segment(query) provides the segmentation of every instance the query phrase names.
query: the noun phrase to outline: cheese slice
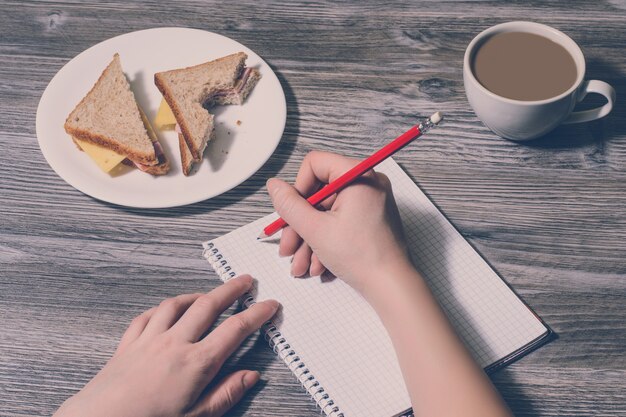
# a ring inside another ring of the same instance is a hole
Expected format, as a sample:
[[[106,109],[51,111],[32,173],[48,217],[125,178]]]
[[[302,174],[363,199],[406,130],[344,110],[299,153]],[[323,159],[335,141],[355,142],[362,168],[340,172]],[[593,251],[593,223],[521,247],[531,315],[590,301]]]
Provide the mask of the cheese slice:
[[[73,138],[76,143],[105,173],[108,173],[125,159],[126,155],[121,155],[113,151],[97,145],[75,138]]]
[[[73,137],[73,139],[78,146],[106,173],[112,174],[112,170],[122,162],[126,157],[125,155],[121,155],[109,149]],[[141,108],[138,105],[138,108],[150,139],[154,142],[158,140],[154,131],[147,117]]]
[[[157,114],[154,120],[154,125],[158,130],[163,131],[170,130],[174,130],[176,123],[177,123],[173,113],[167,102],[162,98]]]

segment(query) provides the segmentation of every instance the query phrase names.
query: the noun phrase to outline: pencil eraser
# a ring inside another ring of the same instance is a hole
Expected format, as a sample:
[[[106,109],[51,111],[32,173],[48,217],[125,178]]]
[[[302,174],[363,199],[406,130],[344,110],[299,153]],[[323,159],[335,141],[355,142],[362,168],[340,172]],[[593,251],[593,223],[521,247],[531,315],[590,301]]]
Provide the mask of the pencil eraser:
[[[434,124],[438,124],[443,118],[441,112],[435,112],[430,118],[431,122]]]

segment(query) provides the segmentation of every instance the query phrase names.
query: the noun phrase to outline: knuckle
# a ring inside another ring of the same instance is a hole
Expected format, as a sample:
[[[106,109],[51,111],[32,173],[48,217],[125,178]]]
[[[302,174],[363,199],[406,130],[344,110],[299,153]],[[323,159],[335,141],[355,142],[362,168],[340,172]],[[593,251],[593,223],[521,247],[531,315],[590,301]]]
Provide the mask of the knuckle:
[[[309,165],[311,164],[313,159],[319,154],[319,151],[310,151],[304,156],[302,164],[305,165]]]
[[[277,206],[276,208],[278,212],[282,213],[287,215],[293,211],[295,204],[295,200],[288,195],[288,193],[280,189],[277,196]]]
[[[321,158],[325,158],[334,154],[332,153],[327,151],[313,150],[307,153],[306,157],[308,157],[309,161],[313,163],[313,160],[318,160]]]
[[[140,326],[147,321],[148,318],[146,313],[143,313],[133,318],[130,324],[130,327]]]
[[[235,405],[238,400],[238,393],[241,388],[243,383],[242,384],[242,380],[239,384],[230,384],[224,387],[224,400],[228,409]]]
[[[376,176],[378,181],[385,190],[391,190],[391,182],[388,176],[383,173],[376,172]]]
[[[180,300],[176,298],[170,298],[162,301],[159,306],[159,309],[163,310],[167,312],[173,312],[178,311],[182,304]]]
[[[211,313],[217,313],[219,309],[219,302],[213,297],[210,294],[206,294],[199,297],[196,302],[202,309],[207,311]]]
[[[240,313],[229,318],[232,327],[237,333],[244,334],[248,333],[250,330],[250,324],[248,319],[244,315]]]
[[[357,165],[362,161],[356,158],[344,157],[346,160],[347,164],[351,167],[353,167]]]
[[[144,344],[143,347],[145,355],[151,357],[170,360],[176,363],[184,363],[182,356],[177,355],[180,351],[179,349],[181,345],[178,340],[172,337],[167,332],[159,335],[149,343]]]
[[[216,368],[217,364],[215,357],[206,350],[204,349],[191,349],[187,355],[187,359],[188,363],[192,364],[210,372]]]
[[[295,207],[294,200],[290,198],[286,198],[283,200],[282,207],[282,211],[287,214],[293,212],[293,211]]]

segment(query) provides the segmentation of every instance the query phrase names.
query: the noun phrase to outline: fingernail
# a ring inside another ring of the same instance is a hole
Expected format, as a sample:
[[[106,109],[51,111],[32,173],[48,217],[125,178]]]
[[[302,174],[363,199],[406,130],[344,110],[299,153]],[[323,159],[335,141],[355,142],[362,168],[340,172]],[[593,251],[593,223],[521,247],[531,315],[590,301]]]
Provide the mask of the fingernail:
[[[268,300],[263,301],[268,305],[275,311],[280,307],[280,303],[278,301],[271,299],[269,300]]]
[[[250,287],[252,286],[253,282],[253,278],[249,275],[245,274],[247,275],[242,275],[236,278],[242,281],[246,282],[247,286]]]
[[[275,178],[271,178],[267,180],[266,185],[268,190],[268,194],[273,195],[277,187],[277,179]]]
[[[243,378],[243,384],[245,389],[247,390],[251,388],[259,381],[260,377],[260,373],[257,371],[250,371],[245,374]]]

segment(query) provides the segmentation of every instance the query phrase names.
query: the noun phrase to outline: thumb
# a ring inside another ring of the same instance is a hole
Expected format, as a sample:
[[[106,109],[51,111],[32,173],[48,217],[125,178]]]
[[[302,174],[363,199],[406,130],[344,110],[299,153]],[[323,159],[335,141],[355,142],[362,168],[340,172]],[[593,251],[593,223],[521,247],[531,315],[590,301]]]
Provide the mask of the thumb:
[[[227,376],[215,386],[203,397],[195,404],[188,414],[189,416],[198,417],[218,417],[223,415],[242,399],[245,393],[259,381],[260,375],[258,372],[254,371],[241,370]]]
[[[306,241],[310,241],[323,218],[323,213],[319,211],[308,203],[299,193],[296,189],[287,183],[277,178],[272,178],[267,181],[267,187],[275,209],[280,216]]]

